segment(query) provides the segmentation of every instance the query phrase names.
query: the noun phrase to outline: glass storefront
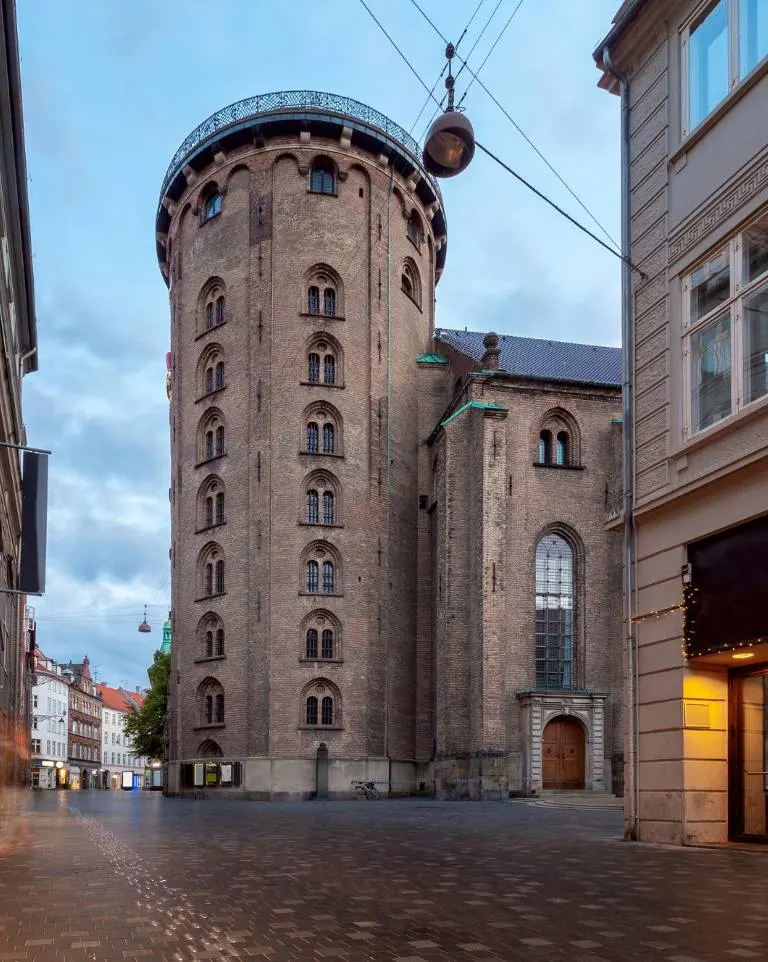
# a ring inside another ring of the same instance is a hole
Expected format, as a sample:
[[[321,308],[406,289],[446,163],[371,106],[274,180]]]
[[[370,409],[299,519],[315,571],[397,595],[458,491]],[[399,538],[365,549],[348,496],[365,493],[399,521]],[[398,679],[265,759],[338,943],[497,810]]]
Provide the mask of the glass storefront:
[[[763,667],[747,671],[732,671],[729,680],[729,834],[732,839],[768,842],[768,742],[768,668]]]

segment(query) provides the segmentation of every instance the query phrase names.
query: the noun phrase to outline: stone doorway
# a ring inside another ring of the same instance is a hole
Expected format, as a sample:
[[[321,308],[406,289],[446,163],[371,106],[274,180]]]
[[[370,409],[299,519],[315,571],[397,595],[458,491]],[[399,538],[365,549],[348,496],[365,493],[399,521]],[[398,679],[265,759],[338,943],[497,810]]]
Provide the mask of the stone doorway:
[[[549,722],[544,729],[542,740],[542,789],[579,790],[585,789],[585,732],[583,726],[573,717],[559,716]]]

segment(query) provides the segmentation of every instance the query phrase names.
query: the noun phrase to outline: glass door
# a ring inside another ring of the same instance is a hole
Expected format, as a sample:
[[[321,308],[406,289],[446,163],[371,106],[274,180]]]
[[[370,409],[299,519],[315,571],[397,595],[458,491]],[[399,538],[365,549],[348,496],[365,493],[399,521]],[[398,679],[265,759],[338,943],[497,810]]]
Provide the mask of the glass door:
[[[729,832],[730,838],[768,842],[768,669],[746,673],[731,673],[729,695]]]

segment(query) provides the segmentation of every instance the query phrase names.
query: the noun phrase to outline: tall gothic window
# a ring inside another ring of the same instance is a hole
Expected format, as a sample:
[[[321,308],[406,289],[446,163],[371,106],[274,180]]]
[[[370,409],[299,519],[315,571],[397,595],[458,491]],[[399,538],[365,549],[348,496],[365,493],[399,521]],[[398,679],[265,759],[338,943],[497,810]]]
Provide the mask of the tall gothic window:
[[[551,534],[543,537],[536,547],[536,688],[566,690],[573,688],[574,606],[574,577],[573,550],[567,541],[559,535]]]

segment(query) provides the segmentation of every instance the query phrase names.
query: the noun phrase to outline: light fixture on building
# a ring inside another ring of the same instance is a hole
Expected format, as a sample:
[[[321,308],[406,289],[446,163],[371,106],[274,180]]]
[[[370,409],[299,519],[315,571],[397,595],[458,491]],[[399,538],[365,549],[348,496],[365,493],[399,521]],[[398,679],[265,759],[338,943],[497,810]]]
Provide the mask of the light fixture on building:
[[[750,659],[755,657],[754,652],[739,652],[731,654],[732,660],[743,660]]]
[[[464,171],[472,160],[475,150],[475,140],[472,126],[468,118],[454,108],[454,80],[451,69],[451,61],[455,53],[454,45],[449,43],[446,49],[446,57],[448,61],[448,75],[445,81],[448,94],[448,105],[445,112],[438,117],[431,126],[426,137],[422,157],[425,168],[432,175],[445,178],[454,176]]]

